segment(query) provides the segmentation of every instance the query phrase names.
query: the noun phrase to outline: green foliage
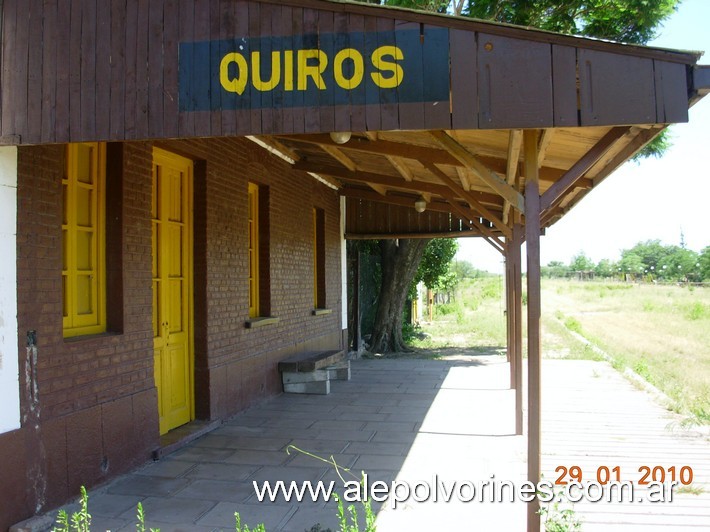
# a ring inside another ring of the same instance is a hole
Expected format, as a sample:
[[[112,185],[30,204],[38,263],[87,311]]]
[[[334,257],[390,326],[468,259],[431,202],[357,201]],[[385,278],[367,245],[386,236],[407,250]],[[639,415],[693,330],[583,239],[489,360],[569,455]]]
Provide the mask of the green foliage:
[[[51,530],[54,532],[90,532],[91,516],[88,511],[88,495],[85,487],[81,485],[80,508],[78,512],[74,512],[70,518],[65,510],[59,510],[57,517],[57,525]]]
[[[691,305],[686,314],[687,318],[692,321],[699,320],[710,316],[710,308],[706,305],[700,302],[696,302]]]
[[[236,521],[235,528],[236,532],[265,532],[266,530],[264,524],[259,524],[251,530],[247,525],[242,525],[241,521],[241,517],[239,513],[235,511],[234,517],[235,515],[235,523]]]
[[[455,274],[451,276],[449,270],[452,260],[458,249],[458,243],[455,239],[447,238],[441,238],[437,239],[433,239],[428,243],[414,279],[414,284],[418,284],[421,280],[428,288],[433,289],[443,290],[452,288],[455,283]]]
[[[699,269],[699,275],[701,280],[706,281],[710,281],[710,246],[706,246],[702,251],[698,257]]]
[[[469,0],[465,13],[472,17],[525,26],[530,26],[556,32],[587,36],[630,43],[643,44],[655,37],[658,26],[673,13],[680,0],[487,0]]]
[[[570,263],[570,270],[577,272],[586,272],[590,271],[594,269],[594,263],[583,251],[579,251],[578,254],[573,257]]]

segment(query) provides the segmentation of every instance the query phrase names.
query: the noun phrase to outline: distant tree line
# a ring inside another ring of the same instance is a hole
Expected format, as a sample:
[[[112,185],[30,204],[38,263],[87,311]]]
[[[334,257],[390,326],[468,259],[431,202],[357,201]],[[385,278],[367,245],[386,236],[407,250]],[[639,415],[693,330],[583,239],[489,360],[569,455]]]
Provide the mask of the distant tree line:
[[[603,259],[596,264],[582,251],[575,255],[566,266],[562,261],[552,261],[540,269],[542,276],[548,278],[601,278],[605,279],[614,278],[668,282],[697,282],[710,281],[710,246],[705,247],[700,253],[686,248],[682,239],[680,245],[664,245],[658,240],[648,240],[637,244],[629,249],[622,250],[620,260],[614,261]]]

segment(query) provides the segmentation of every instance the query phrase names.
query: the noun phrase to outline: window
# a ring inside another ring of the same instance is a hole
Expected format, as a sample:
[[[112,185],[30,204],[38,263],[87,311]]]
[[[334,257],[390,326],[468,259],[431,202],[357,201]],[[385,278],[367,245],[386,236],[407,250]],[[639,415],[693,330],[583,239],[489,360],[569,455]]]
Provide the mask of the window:
[[[105,266],[104,195],[106,159],[106,145],[98,143],[79,143],[67,145],[65,174],[62,181],[63,205],[62,237],[63,253],[62,287],[63,294],[63,325],[65,337],[99,333],[106,331],[105,292]]]
[[[259,316],[260,308],[259,283],[259,188],[255,183],[248,183],[248,226],[249,248],[249,317],[254,318]]]
[[[313,263],[314,309],[323,309],[326,307],[325,286],[325,225],[324,213],[323,209],[313,208]]]

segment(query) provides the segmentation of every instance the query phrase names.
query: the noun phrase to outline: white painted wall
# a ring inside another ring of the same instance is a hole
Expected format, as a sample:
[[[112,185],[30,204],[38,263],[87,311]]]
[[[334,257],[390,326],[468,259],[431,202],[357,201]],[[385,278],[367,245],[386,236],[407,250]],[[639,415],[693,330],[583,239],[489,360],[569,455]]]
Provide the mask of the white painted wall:
[[[346,209],[346,198],[341,196],[340,201],[340,223],[341,229],[340,233],[341,241],[341,288],[342,292],[341,296],[342,304],[342,310],[341,314],[342,318],[342,329],[347,329],[348,325],[347,304],[347,265],[345,231]]]
[[[0,331],[0,434],[20,427],[18,348],[17,300],[16,245],[17,209],[17,147],[0,147],[0,258]]]

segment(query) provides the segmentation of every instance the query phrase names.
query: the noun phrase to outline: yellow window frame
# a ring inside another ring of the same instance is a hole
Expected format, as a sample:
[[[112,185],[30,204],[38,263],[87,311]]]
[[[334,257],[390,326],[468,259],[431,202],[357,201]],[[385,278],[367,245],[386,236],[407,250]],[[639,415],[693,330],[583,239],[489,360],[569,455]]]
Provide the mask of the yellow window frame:
[[[106,143],[74,143],[67,145],[65,174],[62,180],[63,210],[62,231],[63,266],[62,271],[63,320],[64,337],[70,337],[102,333],[106,330],[105,197]]]
[[[254,318],[259,317],[260,308],[259,301],[259,198],[259,188],[257,184],[250,182],[248,184],[248,230],[249,278],[249,317]]]

